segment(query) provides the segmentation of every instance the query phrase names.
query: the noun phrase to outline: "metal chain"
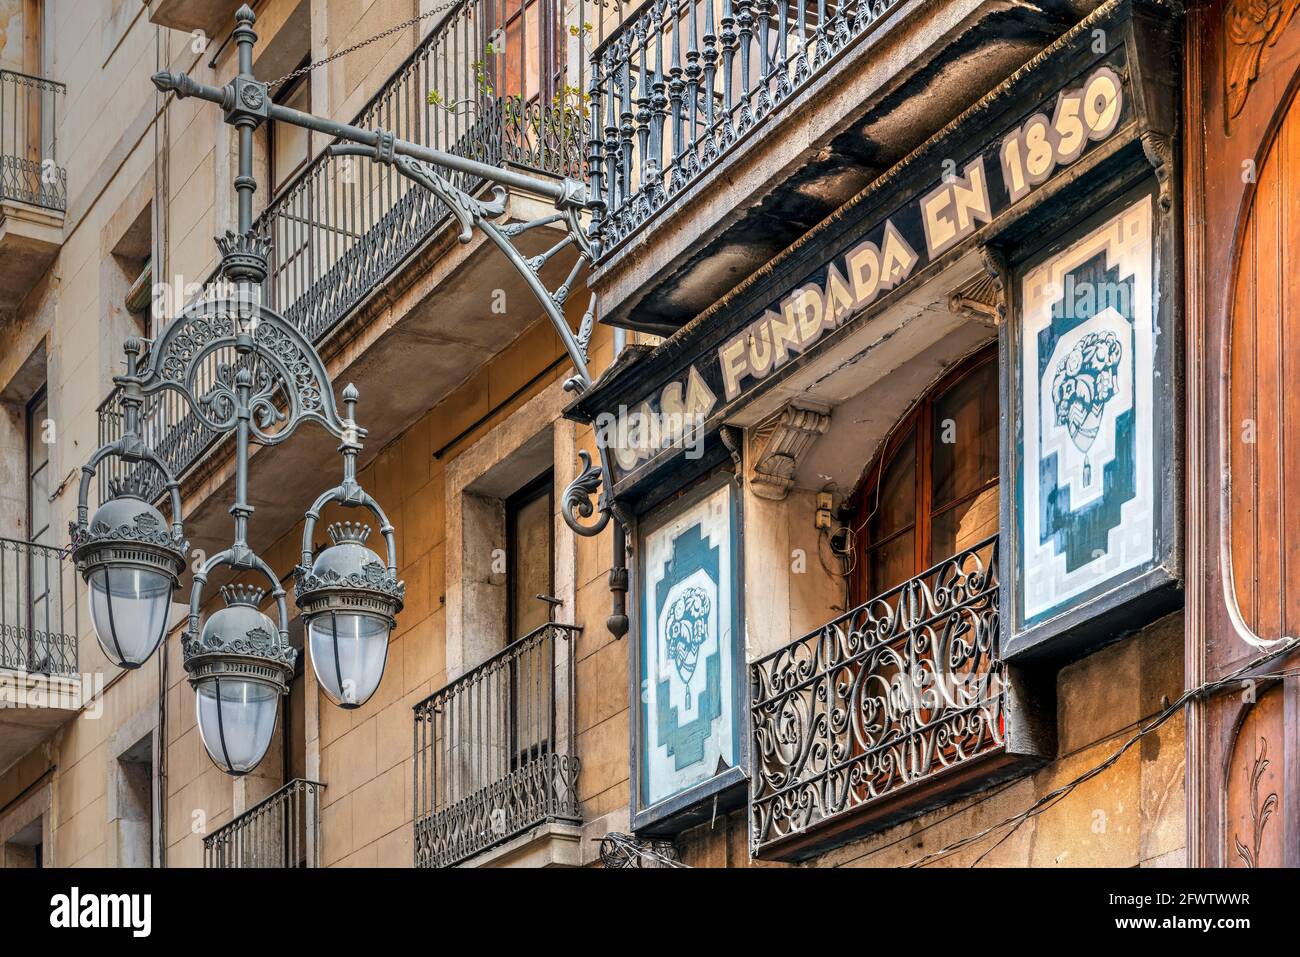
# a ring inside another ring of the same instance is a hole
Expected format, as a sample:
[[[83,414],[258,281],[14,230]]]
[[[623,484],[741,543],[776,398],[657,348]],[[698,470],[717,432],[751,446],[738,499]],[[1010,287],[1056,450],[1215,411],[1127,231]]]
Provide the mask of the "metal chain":
[[[306,65],[288,73],[267,85],[268,89],[273,90],[287,82],[309,73],[333,61],[417,24],[421,21],[444,12],[465,2],[465,0],[449,0],[424,13],[414,16],[364,40],[339,50],[324,58]]]

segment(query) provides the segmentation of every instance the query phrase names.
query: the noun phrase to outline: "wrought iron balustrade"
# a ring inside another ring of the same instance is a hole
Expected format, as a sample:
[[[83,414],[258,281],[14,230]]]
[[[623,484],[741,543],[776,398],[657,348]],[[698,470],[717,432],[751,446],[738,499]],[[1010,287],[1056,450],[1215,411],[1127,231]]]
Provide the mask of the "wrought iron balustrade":
[[[867,807],[1000,750],[1005,740],[1006,680],[999,651],[998,540],[992,536],[750,665],[752,730],[751,833],[755,852],[818,828],[830,826]]]
[[[58,109],[65,92],[64,84],[45,78],[0,68],[0,200],[11,200],[60,211],[65,210],[67,201],[66,170],[58,164]]]
[[[79,578],[67,549],[0,537],[0,668],[56,676],[78,675]]]
[[[846,49],[879,27],[903,0],[647,0],[592,55],[588,168],[591,190],[604,207],[593,215],[592,235],[604,259],[737,145],[764,128],[784,103],[813,83]]]
[[[574,639],[580,628],[551,622],[529,634],[414,706],[415,786],[415,859],[417,867],[449,867],[545,821],[578,821],[580,817],[576,787],[579,763],[573,751],[574,705]]]
[[[326,785],[303,779],[295,779],[211,834],[204,837],[204,866],[209,868],[320,868],[320,796]]]
[[[587,127],[584,44],[596,43],[602,26],[587,29],[586,21],[611,1],[583,0],[563,8],[542,3],[523,5],[504,22],[506,10],[490,0],[465,0],[446,14],[352,121],[356,126],[384,129],[403,139],[495,165],[510,165],[553,176],[584,177]],[[254,226],[271,241],[270,273],[263,289],[263,299],[317,343],[326,337],[378,286],[395,274],[418,248],[447,224],[451,212],[428,190],[414,185],[393,167],[323,151],[277,192]],[[149,438],[176,475],[182,475],[211,449],[217,439],[176,396],[152,396],[142,410]],[[100,404],[100,442],[111,441],[122,434],[116,389]],[[476,177],[445,173],[458,188],[473,192],[484,186]],[[139,474],[154,497],[161,492],[161,478],[147,468]],[[233,357],[213,354],[208,361],[210,379]],[[121,476],[103,471],[100,492],[108,478]],[[543,63],[538,51],[549,51]]]

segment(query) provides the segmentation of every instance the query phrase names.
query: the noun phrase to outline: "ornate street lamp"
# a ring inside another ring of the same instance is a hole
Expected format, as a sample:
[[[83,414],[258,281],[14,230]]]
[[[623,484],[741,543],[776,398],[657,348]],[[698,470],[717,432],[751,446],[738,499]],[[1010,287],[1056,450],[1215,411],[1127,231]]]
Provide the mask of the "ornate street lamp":
[[[158,89],[219,104],[238,133],[238,231],[221,236],[222,275],[237,287],[233,298],[192,303],[151,344],[144,369],[137,369],[140,342],[127,341],[127,374],[114,379],[122,391],[124,435],[96,452],[83,470],[77,520],[71,524],[74,554],[91,590],[92,620],[106,654],[124,667],[137,667],[152,654],[166,628],[167,611],[186,558],[178,483],[161,458],[140,438],[140,409],[146,399],[168,389],[183,396],[198,431],[235,437],[234,537],[230,547],[196,567],[182,647],[189,679],[196,691],[201,735],[213,761],[231,774],[247,773],[262,759],[274,732],[277,696],[285,693],[297,656],[288,641],[285,594],[275,574],[247,544],[249,442],[272,446],[286,440],[302,421],[313,420],[341,439],[345,479],[307,512],[301,565],[295,571],[297,603],[306,621],[313,666],[326,695],[343,707],[359,707],[375,692],[384,671],[388,639],[404,598],[404,585],[397,579],[394,531],[380,507],[355,481],[355,461],[364,432],[353,421],[356,391],[345,390],[346,418],[338,416],[327,371],[311,343],[294,326],[261,302],[260,291],[268,272],[269,241],[252,229],[253,131],[270,119],[339,138],[331,153],[369,156],[439,197],[459,222],[462,243],[479,228],[504,254],[532,291],[566,348],[576,370],[564,387],[580,393],[591,385],[586,356],[597,310],[594,295],[575,335],[562,311],[581,268],[597,254],[580,220],[583,213],[600,207],[580,181],[543,179],[303,112],[272,102],[267,85],[252,76],[255,14],[244,4],[236,14],[237,75],[223,88],[200,83],[184,74],[158,73],[152,79]],[[321,508],[330,502],[367,508],[375,517],[387,546],[386,561],[366,546],[369,530],[356,522],[331,525],[332,545],[313,559],[312,536]],[[602,498],[598,523],[584,528],[572,513],[589,519],[602,475],[588,460],[565,501],[566,518],[582,534],[596,534],[608,521],[612,506]],[[200,626],[203,592],[211,572],[221,567],[266,578],[268,592],[248,586],[223,590],[226,605]],[[498,225],[506,185],[552,201],[556,213],[526,223]],[[89,483],[101,461],[112,455],[135,467],[91,520],[88,516]],[[524,256],[514,244],[521,234],[560,222],[566,238],[542,255]],[[171,503],[170,530],[147,500],[142,474],[146,465],[162,472]],[[578,259],[562,284],[550,292],[539,273],[565,245],[575,247]],[[491,199],[462,191],[446,173],[463,173],[496,185]],[[622,523],[616,524],[614,573],[624,580]],[[277,604],[277,622],[257,609],[267,594]]]
[[[293,674],[297,651],[288,645],[283,596],[279,599],[280,621],[278,625],[258,609],[266,592],[253,586],[233,585],[219,589],[227,605],[209,616],[198,636],[188,631],[182,638],[182,649],[190,681],[195,690],[198,725],[202,740],[212,760],[227,773],[241,776],[256,767],[267,752],[275,729],[280,695],[286,694]]]
[[[405,585],[396,578],[396,542],[391,524],[377,502],[355,481],[357,445],[346,437],[340,448],[344,461],[343,483],[320,496],[305,516],[301,564],[295,569],[295,599],[305,623],[312,664],[320,686],[334,703],[348,709],[362,706],[376,690],[384,670],[390,634],[395,625],[395,616],[403,606]],[[327,527],[332,544],[312,560],[313,533],[322,508],[329,502],[368,509],[375,516],[386,543],[387,563],[365,545],[371,530],[361,523],[341,522]],[[343,392],[348,420],[354,419],[357,391],[351,384]]]
[[[273,570],[248,545],[248,464],[251,444],[276,445],[288,439],[302,422],[314,421],[339,438],[344,458],[344,483],[318,499],[309,512],[298,599],[308,622],[314,664],[329,697],[345,707],[363,704],[382,679],[388,640],[405,588],[396,578],[395,532],[378,505],[355,481],[356,459],[365,432],[354,423],[356,389],[345,389],[346,418],[337,412],[332,385],[318,352],[296,327],[261,302],[260,290],[268,274],[269,241],[252,230],[252,132],[267,116],[266,86],[252,79],[253,13],[244,7],[233,35],[238,51],[239,73],[222,105],[239,135],[238,230],[219,238],[222,277],[234,285],[234,295],[191,303],[151,344],[142,369],[140,341],[126,341],[127,374],[114,378],[122,393],[124,436],[96,451],[83,468],[76,521],[70,524],[75,560],[89,587],[92,623],[105,654],[122,667],[139,667],[156,649],[167,629],[172,597],[187,559],[178,482],[161,457],[141,439],[141,410],[148,399],[168,390],[181,395],[199,432],[235,436],[234,529],[230,546],[195,567],[187,623],[181,639],[184,665],[195,694],[200,735],[212,760],[227,773],[241,776],[256,767],[268,750],[276,728],[279,698],[287,692],[298,654],[289,642],[286,594]],[[367,507],[378,519],[389,549],[386,566],[364,544],[364,533],[350,526],[336,526],[335,545],[311,564],[310,536],[321,507],[328,502]],[[266,589],[245,582],[220,589],[225,605],[203,620],[204,590],[218,568],[265,579]],[[88,518],[91,479],[108,458],[118,458],[129,468],[126,478],[109,482],[113,496]],[[149,468],[161,473],[170,501],[171,527],[150,503]],[[259,609],[268,595],[277,612],[274,620]]]
[[[181,504],[178,486],[164,462],[138,438],[140,392],[129,387],[123,394],[124,435],[118,441],[98,450],[82,469],[76,521],[70,523],[72,552],[76,568],[86,582],[90,617],[99,644],[105,656],[119,667],[135,669],[145,662],[159,645],[167,629],[173,594],[185,565],[187,548],[181,521]],[[88,519],[89,486],[101,464],[112,456],[137,467],[133,474],[108,482],[112,496]],[[163,475],[170,499],[171,525],[144,497],[143,468],[154,467]],[[133,378],[142,343],[133,338],[124,343],[129,378]]]

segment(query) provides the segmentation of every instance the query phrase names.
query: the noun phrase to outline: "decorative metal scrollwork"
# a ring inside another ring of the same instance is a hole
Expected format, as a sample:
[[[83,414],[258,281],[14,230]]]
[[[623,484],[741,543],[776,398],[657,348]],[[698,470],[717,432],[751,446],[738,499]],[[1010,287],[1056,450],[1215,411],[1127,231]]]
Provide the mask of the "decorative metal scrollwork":
[[[499,185],[493,187],[491,201],[483,201],[458,188],[430,164],[406,156],[392,155],[386,161],[392,163],[400,174],[434,193],[447,207],[460,225],[459,241],[464,244],[471,241],[473,228],[482,224],[484,220],[500,218],[505,212],[506,190]],[[383,162],[382,154],[376,153],[375,158]]]
[[[754,850],[822,824],[916,782],[1001,748],[1004,743],[1005,672],[999,653],[997,537],[971,547],[751,665],[754,787],[751,809]]]
[[[527,284],[560,337],[575,367],[575,375],[565,382],[565,390],[582,392],[592,383],[587,367],[590,327],[584,315],[584,330],[576,337],[566,321],[562,308],[580,272],[593,255],[589,241],[580,221],[580,213],[585,207],[585,187],[576,181],[565,180],[564,195],[556,200],[556,213],[528,222],[498,225],[491,221],[502,217],[506,210],[506,189],[500,185],[492,186],[492,200],[484,201],[462,190],[441,174],[433,164],[384,148],[386,132],[378,131],[380,145],[338,144],[329,147],[333,155],[361,155],[392,166],[404,177],[433,193],[445,204],[460,225],[459,241],[469,243],[476,226],[505,254]],[[554,224],[563,221],[566,230],[564,238],[545,252],[534,256],[524,256],[513,242],[517,237],[533,229]],[[579,253],[566,279],[551,293],[541,279],[540,272],[553,257],[570,245]],[[594,319],[597,299],[593,294],[588,312]]]
[[[594,523],[589,525],[582,522],[598,512],[593,500],[601,486],[603,480],[601,467],[593,463],[590,455],[584,450],[578,450],[578,456],[582,464],[580,472],[565,490],[561,505],[561,513],[566,523],[575,533],[585,536],[595,536],[604,530],[611,517],[610,508],[602,506],[599,510],[600,518]]]
[[[219,434],[234,429],[239,403],[236,391],[243,386],[249,390],[250,432],[255,441],[267,445],[278,444],[292,434],[301,421],[311,418],[341,438],[348,426],[338,415],[328,375],[317,353],[298,330],[269,307],[227,300],[207,300],[194,303],[168,327],[151,348],[145,367],[136,378],[122,377],[122,381],[134,381],[144,397],[168,389],[183,395],[202,427]],[[251,342],[251,350],[244,356],[236,355],[241,333]],[[240,310],[248,310],[246,318],[239,318]]]

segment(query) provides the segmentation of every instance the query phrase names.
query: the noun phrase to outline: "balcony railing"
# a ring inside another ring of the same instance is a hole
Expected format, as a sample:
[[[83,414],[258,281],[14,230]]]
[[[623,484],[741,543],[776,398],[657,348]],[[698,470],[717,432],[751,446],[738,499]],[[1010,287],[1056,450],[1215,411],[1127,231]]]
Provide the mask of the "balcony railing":
[[[905,792],[1003,748],[1005,734],[1006,681],[999,650],[997,537],[973,546],[751,665],[753,748],[751,794],[751,832],[755,853],[821,828],[830,828],[891,798],[905,799]]]
[[[580,628],[551,623],[516,641],[492,658],[414,706],[415,777],[415,863],[421,867],[449,867],[546,821],[579,821],[576,786],[579,764],[573,752],[574,702],[574,639]]]
[[[58,109],[65,91],[63,83],[19,72],[0,69],[0,200],[11,200],[60,211],[66,208],[67,196],[66,171],[59,166],[57,149]]]
[[[75,676],[78,672],[79,579],[68,550],[0,537],[0,668],[54,676]]]
[[[326,785],[296,778],[253,807],[211,834],[204,837],[204,866],[209,868],[320,868],[320,796]]]
[[[588,163],[591,191],[603,200],[604,210],[593,216],[592,233],[603,259],[742,142],[764,128],[785,102],[808,87],[848,48],[885,21],[901,0],[647,0],[593,54],[590,99],[591,124]]]
[[[580,44],[587,34],[583,20],[599,9],[593,0],[567,5],[564,23],[537,20],[540,4],[526,6],[505,29],[496,24],[503,12],[493,0],[465,0],[446,14],[352,122],[359,127],[382,128],[408,140],[495,165],[515,165],[543,174],[583,178],[587,122],[583,76],[571,77],[566,64],[573,59],[581,75],[586,56],[570,55],[565,42]],[[317,343],[335,329],[374,289],[395,273],[413,252],[446,224],[451,213],[439,199],[400,175],[394,167],[323,152],[277,193],[254,226],[271,240],[270,272],[263,291],[264,299]],[[148,400],[142,414],[147,437],[178,476],[213,447],[217,437],[197,420],[181,398],[169,390]],[[120,437],[122,426],[116,389],[99,407],[100,443]],[[204,363],[209,386],[219,365],[235,361],[232,355],[213,353]],[[464,191],[481,189],[482,181],[462,173],[443,173]],[[140,470],[147,491],[156,496],[163,486],[155,470]],[[108,479],[120,477],[122,466],[114,461],[101,470],[101,497]],[[548,66],[537,63],[539,49],[553,51]],[[533,77],[522,88],[520,77]]]

